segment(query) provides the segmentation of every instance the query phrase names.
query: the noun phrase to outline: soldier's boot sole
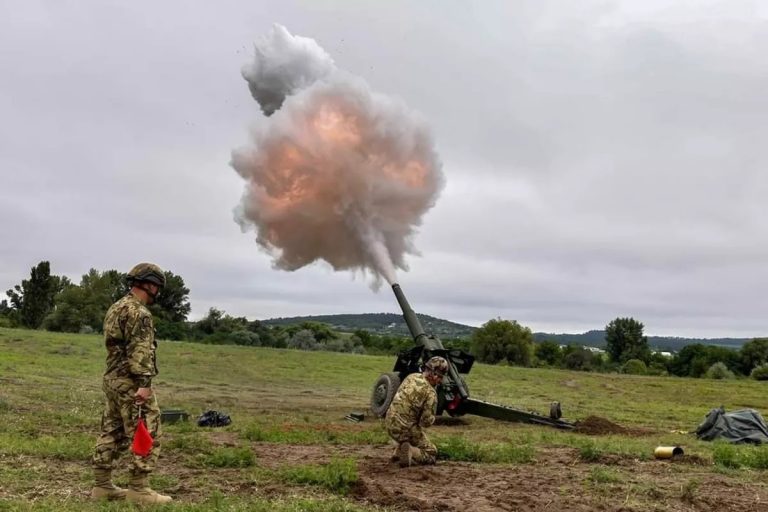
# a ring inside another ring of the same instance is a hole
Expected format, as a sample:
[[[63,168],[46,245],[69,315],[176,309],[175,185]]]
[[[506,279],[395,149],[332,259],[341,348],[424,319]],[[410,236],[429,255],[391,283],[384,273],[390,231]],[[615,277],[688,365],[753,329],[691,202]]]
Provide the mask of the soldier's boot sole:
[[[138,490],[128,489],[126,496],[126,501],[139,504],[159,504],[168,503],[174,500],[169,496],[160,494],[153,490],[148,488]]]
[[[127,490],[114,486],[108,487],[104,487],[94,486],[91,491],[91,498],[99,500],[121,500],[125,499],[127,494]]]
[[[398,446],[397,453],[398,458],[400,467],[409,467],[412,463],[412,458],[411,460],[412,452],[412,447],[409,442],[403,442]]]

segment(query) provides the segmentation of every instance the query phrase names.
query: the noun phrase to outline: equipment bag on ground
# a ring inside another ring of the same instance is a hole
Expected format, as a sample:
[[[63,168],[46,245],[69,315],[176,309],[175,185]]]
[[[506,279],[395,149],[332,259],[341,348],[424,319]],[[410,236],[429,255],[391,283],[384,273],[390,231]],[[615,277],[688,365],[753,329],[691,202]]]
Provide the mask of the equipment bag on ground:
[[[722,406],[710,411],[703,422],[696,429],[697,438],[707,441],[718,439],[723,439],[733,443],[748,443],[755,444],[768,443],[768,426],[758,411],[751,409],[745,409],[727,413]]]

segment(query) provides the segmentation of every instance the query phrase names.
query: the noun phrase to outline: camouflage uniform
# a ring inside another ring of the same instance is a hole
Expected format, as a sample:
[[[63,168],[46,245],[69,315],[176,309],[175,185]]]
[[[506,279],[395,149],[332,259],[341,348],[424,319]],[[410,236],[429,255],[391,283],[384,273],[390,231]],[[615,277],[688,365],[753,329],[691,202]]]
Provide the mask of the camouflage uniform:
[[[435,390],[422,373],[413,373],[404,380],[395,395],[385,417],[384,425],[390,437],[400,445],[407,443],[419,450],[413,450],[412,461],[423,464],[435,464],[437,453],[436,446],[429,441],[423,430],[434,423],[437,398]]]
[[[139,408],[134,402],[137,388],[151,388],[151,379],[158,374],[156,363],[156,345],[152,315],[142,302],[132,294],[128,294],[109,308],[104,321],[104,330],[107,352],[106,369],[102,386],[107,399],[101,423],[101,433],[97,441],[93,462],[94,469],[111,470],[114,462],[131,444],[137,423]],[[160,412],[154,392],[141,407],[147,426],[154,440],[152,450],[146,457],[132,456],[132,474],[137,476],[149,474],[155,467],[160,451],[161,428],[160,423]]]

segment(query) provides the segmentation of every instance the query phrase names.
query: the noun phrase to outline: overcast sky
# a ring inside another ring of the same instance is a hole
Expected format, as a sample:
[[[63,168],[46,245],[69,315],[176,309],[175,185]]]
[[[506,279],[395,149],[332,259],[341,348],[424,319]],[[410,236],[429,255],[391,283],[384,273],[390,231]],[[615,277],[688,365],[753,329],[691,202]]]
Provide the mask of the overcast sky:
[[[494,317],[514,319],[536,331],[580,332],[601,327],[620,315],[643,321],[646,334],[707,337],[768,335],[768,168],[768,7],[760,1],[476,1],[293,1],[141,2],[0,0],[0,291],[19,282],[39,260],[50,260],[53,272],[78,280],[90,268],[127,270],[136,262],[150,260],[184,277],[196,319],[212,306],[252,318],[337,313],[398,312],[390,290],[371,291],[364,276],[333,272],[325,263],[290,272],[272,269],[271,260],[232,219],[244,182],[229,165],[232,149],[247,143],[249,129],[264,119],[239,71],[252,55],[253,43],[278,21],[295,34],[315,39],[342,68],[365,79],[374,90],[403,99],[430,123],[447,184],[414,240],[422,256],[409,258],[410,270],[399,278],[416,311],[476,326]]]

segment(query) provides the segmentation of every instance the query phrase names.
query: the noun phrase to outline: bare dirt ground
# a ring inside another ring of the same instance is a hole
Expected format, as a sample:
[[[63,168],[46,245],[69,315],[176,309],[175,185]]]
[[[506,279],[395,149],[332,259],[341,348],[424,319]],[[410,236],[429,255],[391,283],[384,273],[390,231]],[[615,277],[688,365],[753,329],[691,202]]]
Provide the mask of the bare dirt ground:
[[[765,482],[746,482],[716,473],[700,458],[687,456],[671,461],[643,461],[606,454],[597,464],[580,461],[577,451],[571,448],[540,449],[533,464],[497,465],[440,461],[436,466],[401,468],[390,460],[391,446],[333,446],[254,443],[253,448],[261,465],[273,469],[287,465],[328,463],[333,457],[357,458],[360,479],[349,497],[362,504],[376,505],[407,511],[469,511],[478,512],[501,511],[625,511],[730,511],[751,512],[768,511],[768,487]],[[275,484],[262,488],[244,483],[232,483],[231,492],[264,494],[276,496],[289,494],[296,489]],[[602,468],[619,478],[614,482],[595,482],[592,476],[595,468]],[[596,419],[585,423],[604,433],[614,427]],[[180,482],[179,495],[195,492],[184,488],[185,475],[178,475]],[[226,437],[222,435],[217,442],[228,444]]]
[[[714,511],[737,510],[744,512],[768,511],[768,491],[764,485],[735,482],[700,465],[700,461],[640,461],[613,458],[605,461],[621,475],[624,481],[614,484],[589,484],[590,469],[596,465],[581,463],[575,450],[567,448],[552,449],[538,453],[535,463],[519,465],[497,465],[448,462],[439,462],[436,466],[401,468],[388,460],[392,450],[386,447],[341,447],[260,445],[255,448],[262,464],[315,463],[327,462],[332,456],[359,457],[360,482],[353,491],[353,498],[359,502],[415,511],[604,511]],[[684,490],[692,478],[697,482],[696,489]]]
[[[515,465],[486,464],[440,461],[434,466],[401,468],[390,460],[391,447],[364,445],[346,446],[251,443],[260,466],[270,469],[307,464],[325,464],[335,457],[356,458],[359,480],[348,497],[361,505],[375,505],[403,511],[466,511],[479,512],[502,511],[602,511],[643,512],[650,511],[699,512],[730,511],[749,512],[768,511],[768,482],[754,478],[750,480],[717,473],[702,459],[687,456],[674,461],[642,461],[607,454],[597,463],[586,463],[580,460],[577,450],[569,448],[538,449],[535,462]],[[177,484],[165,490],[180,502],[203,502],[213,488],[226,495],[284,497],[303,492],[294,485],[276,482],[267,484],[250,480],[240,469],[195,469],[188,467],[170,453],[163,461],[160,474],[172,478]],[[87,499],[91,481],[82,479],[83,464],[65,463],[49,474],[50,479],[29,488],[20,496],[4,496],[31,500],[48,497]],[[38,461],[22,456],[6,461],[17,467],[46,467]],[[213,441],[220,445],[234,445],[236,440],[232,433],[220,432]],[[595,468],[615,476],[608,481],[595,480]],[[72,488],[79,478],[82,484]],[[0,498],[4,495],[0,482]]]

